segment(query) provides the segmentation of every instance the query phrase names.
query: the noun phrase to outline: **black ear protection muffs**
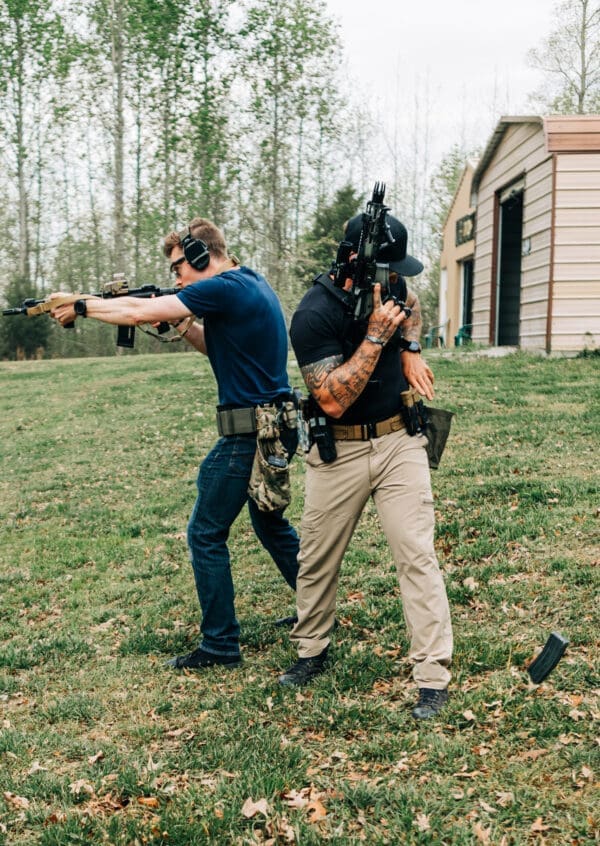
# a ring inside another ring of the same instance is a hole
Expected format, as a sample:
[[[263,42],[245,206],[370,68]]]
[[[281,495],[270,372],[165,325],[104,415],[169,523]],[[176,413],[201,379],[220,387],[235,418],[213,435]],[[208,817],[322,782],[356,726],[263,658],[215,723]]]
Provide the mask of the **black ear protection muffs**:
[[[193,238],[189,229],[187,234],[182,241],[182,247],[186,261],[196,270],[201,271],[205,269],[208,265],[210,260],[210,256],[208,248],[205,242],[200,239]]]

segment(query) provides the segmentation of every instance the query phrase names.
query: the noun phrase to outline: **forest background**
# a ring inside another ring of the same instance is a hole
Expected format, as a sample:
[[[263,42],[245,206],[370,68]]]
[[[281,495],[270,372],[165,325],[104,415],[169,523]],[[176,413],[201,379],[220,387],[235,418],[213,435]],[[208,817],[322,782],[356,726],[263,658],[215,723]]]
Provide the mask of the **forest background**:
[[[426,83],[419,84],[416,69],[413,101],[395,113],[385,92],[364,93],[346,73],[340,27],[320,0],[201,0],[191,5],[180,0],[0,0],[0,224],[5,235],[0,243],[0,295],[7,306],[56,290],[97,291],[119,271],[133,284],[172,285],[161,249],[161,237],[199,213],[223,225],[232,252],[268,276],[289,316],[314,274],[330,264],[345,219],[361,210],[379,173],[388,173],[386,201],[409,228],[409,251],[424,260],[426,270],[414,283],[423,303],[425,332],[437,319],[440,232],[467,157],[477,156],[477,142],[462,131],[437,159],[433,154],[436,119]],[[531,92],[531,113],[587,113],[600,111],[600,5],[597,0],[568,0],[555,5],[554,30],[529,52],[529,63],[541,72],[542,88]],[[113,329],[93,321],[65,333],[44,317],[30,321],[17,317],[0,321],[0,356],[4,358],[110,355],[115,351]],[[490,91],[489,127],[502,115],[505,103]],[[177,350],[142,338],[137,351]]]

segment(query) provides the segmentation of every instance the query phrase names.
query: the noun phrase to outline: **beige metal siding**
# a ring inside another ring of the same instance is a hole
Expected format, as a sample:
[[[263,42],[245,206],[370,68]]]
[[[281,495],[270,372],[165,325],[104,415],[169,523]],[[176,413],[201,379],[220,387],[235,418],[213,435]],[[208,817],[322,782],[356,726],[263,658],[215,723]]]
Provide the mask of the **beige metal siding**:
[[[551,347],[553,351],[571,350],[600,345],[600,154],[557,153],[554,290],[551,329]]]
[[[473,318],[473,341],[488,344],[491,313],[492,279],[492,266],[494,250],[494,206],[496,193],[525,174],[523,220],[523,238],[531,238],[531,254],[522,258],[521,323],[521,342],[523,346],[544,348],[549,272],[549,232],[551,225],[552,173],[550,157],[546,150],[542,124],[525,122],[509,126],[481,180],[478,191]]]

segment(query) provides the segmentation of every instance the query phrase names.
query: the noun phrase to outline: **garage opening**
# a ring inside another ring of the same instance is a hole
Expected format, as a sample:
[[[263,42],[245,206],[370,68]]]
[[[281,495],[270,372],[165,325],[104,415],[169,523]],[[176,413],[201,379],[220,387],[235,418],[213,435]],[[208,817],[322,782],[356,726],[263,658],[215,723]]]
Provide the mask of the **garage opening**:
[[[523,182],[503,192],[500,199],[499,264],[497,284],[497,310],[496,345],[519,346],[520,312],[522,232],[523,224]]]

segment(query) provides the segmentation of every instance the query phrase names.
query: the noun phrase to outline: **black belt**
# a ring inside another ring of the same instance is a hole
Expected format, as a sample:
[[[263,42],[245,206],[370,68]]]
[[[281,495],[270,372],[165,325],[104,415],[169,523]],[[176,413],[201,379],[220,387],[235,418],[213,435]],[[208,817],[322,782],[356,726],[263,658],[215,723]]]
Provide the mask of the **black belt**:
[[[220,436],[228,436],[242,434],[250,434],[256,432],[257,428],[256,423],[256,414],[255,410],[256,406],[251,407],[237,408],[217,408],[216,419],[218,432]],[[275,406],[276,408],[280,408],[287,402],[295,402],[295,398],[293,394],[285,394],[270,402],[258,403],[257,405],[261,407]]]

